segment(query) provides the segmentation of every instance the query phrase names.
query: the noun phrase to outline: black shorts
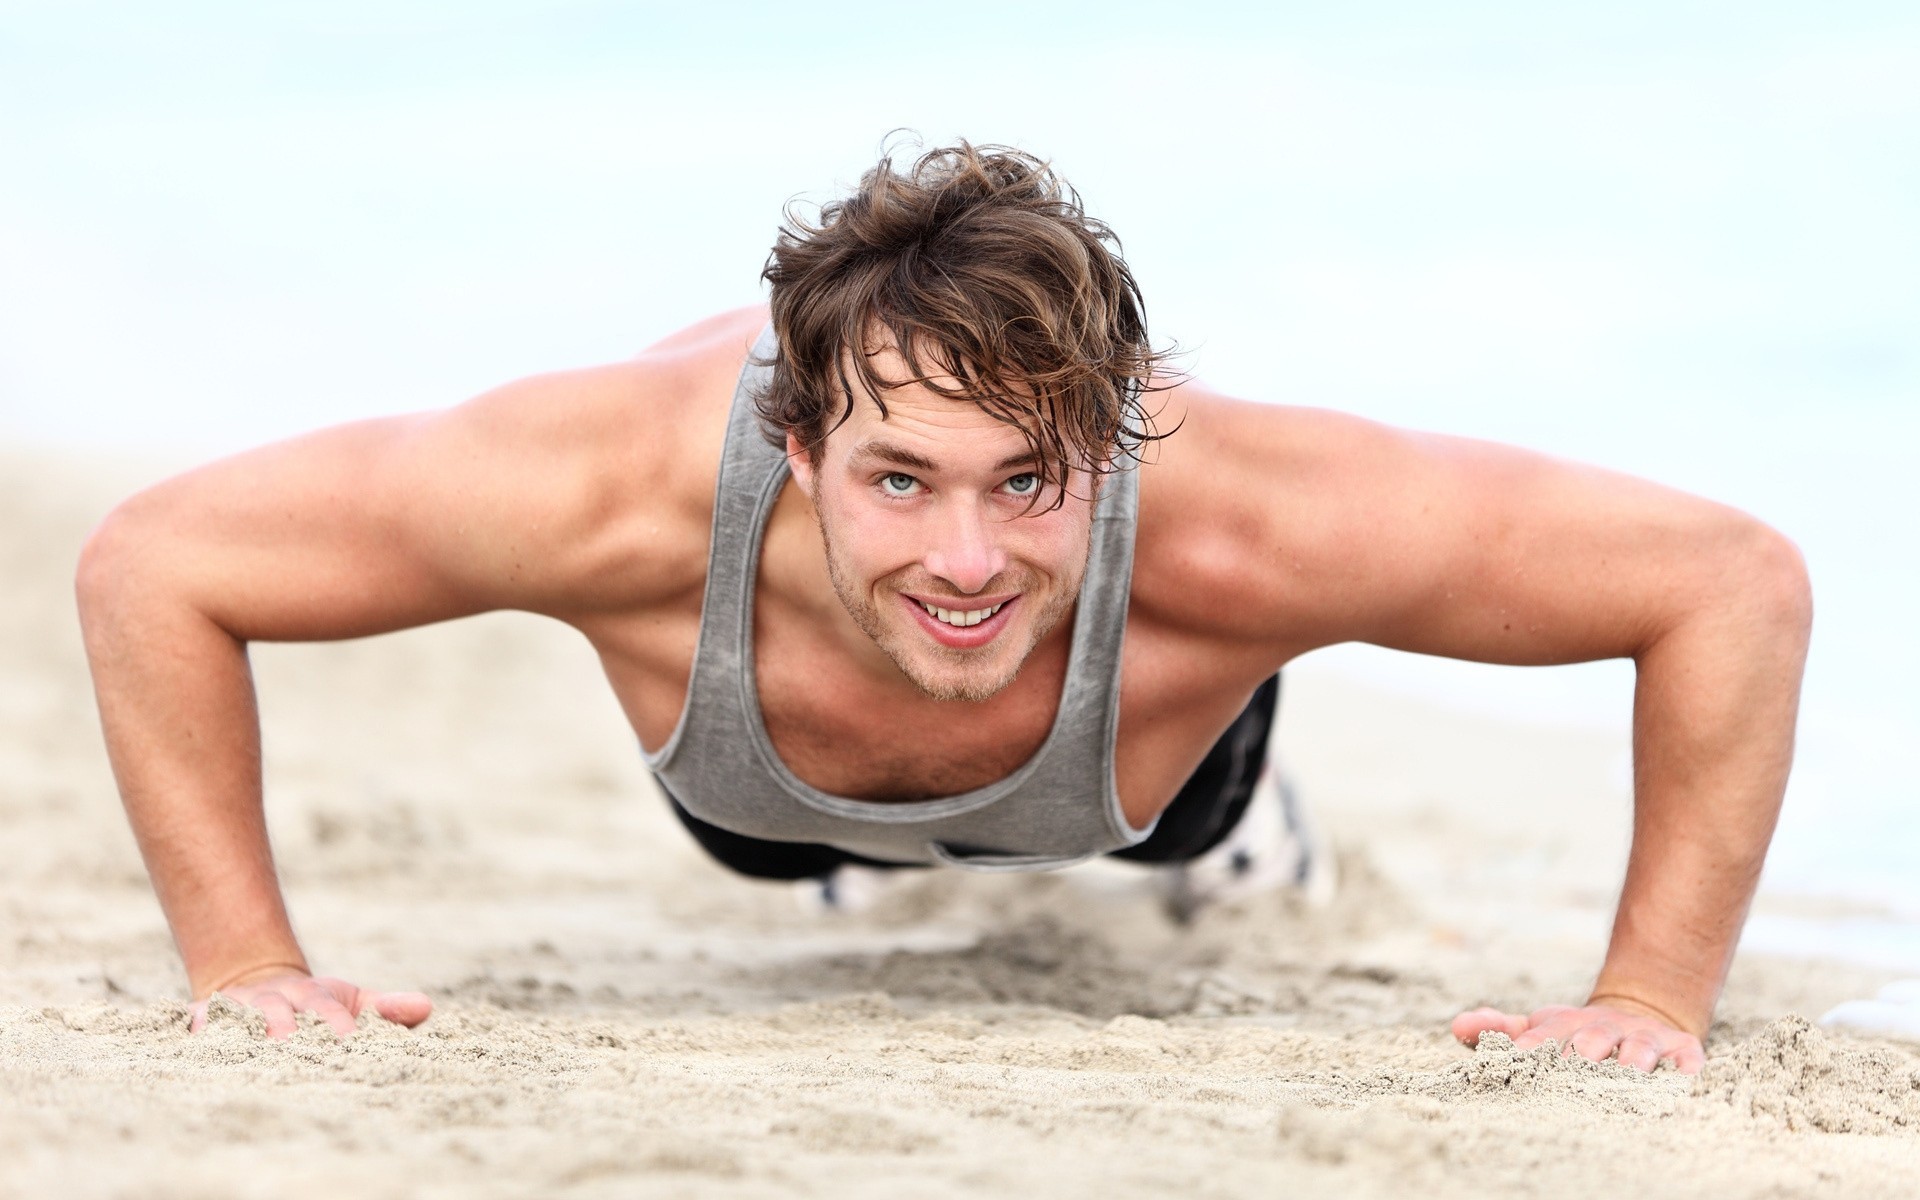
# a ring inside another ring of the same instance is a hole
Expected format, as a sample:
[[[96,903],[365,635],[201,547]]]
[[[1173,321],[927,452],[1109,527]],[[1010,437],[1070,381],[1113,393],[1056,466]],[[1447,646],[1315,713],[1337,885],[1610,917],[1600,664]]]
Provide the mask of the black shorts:
[[[1268,739],[1279,700],[1280,678],[1277,674],[1258,687],[1244,710],[1220,737],[1161,816],[1152,834],[1137,844],[1111,853],[1109,857],[1147,863],[1166,864],[1186,862],[1214,848],[1233,830],[1245,812],[1266,757]],[[875,860],[828,845],[767,840],[733,833],[695,817],[667,792],[672,809],[698,843],[716,860],[742,875],[761,879],[790,880],[825,877],[844,864],[894,868],[928,866]]]

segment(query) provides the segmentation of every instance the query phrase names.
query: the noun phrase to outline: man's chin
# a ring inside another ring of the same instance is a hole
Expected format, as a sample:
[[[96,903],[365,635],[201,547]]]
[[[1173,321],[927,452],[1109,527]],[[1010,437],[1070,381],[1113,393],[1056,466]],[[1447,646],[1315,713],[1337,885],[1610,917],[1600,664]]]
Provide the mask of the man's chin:
[[[938,652],[930,655],[919,647],[903,650],[896,645],[882,647],[907,679],[927,697],[940,701],[982,702],[1004,690],[1017,676],[1021,664],[1018,660],[1008,664],[1005,653],[989,655],[988,650],[963,652],[955,656],[973,660],[957,662]]]
[[[932,676],[907,670],[907,677],[925,696],[938,701],[979,703],[989,699],[1003,690],[1012,682],[1013,674],[988,676],[976,674],[957,675],[945,672]]]

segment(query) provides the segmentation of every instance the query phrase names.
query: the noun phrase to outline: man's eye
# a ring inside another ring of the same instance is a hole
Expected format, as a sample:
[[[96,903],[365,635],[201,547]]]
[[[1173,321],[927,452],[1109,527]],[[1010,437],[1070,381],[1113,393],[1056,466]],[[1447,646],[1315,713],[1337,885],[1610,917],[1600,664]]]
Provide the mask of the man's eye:
[[[1011,493],[1022,496],[1031,495],[1039,486],[1039,476],[1035,473],[1022,473],[1007,480],[1005,485]]]
[[[918,482],[911,475],[900,473],[893,473],[883,477],[882,486],[884,490],[893,495],[908,495]]]

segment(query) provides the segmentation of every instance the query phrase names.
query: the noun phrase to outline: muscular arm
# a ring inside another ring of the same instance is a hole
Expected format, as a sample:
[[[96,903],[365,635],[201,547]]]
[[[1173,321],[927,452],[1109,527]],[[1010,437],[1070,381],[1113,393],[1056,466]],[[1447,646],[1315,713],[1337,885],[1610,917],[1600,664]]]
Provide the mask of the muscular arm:
[[[308,973],[278,889],[262,815],[259,733],[246,649],[248,643],[358,637],[504,607],[564,615],[618,603],[642,607],[675,585],[670,554],[643,562],[670,514],[635,506],[620,482],[645,472],[649,442],[626,436],[621,414],[649,403],[648,388],[666,384],[631,365],[525,381],[448,412],[379,420],[336,428],[231,458],[161,484],[120,506],[94,533],[84,551],[77,581],[83,625],[110,757],[128,814],[197,998],[271,977]],[[343,1014],[322,996],[315,1010],[338,1020]]]
[[[1215,544],[1198,548],[1204,570],[1236,579],[1245,637],[1278,639],[1280,657],[1347,640],[1495,664],[1549,664],[1622,657],[1635,660],[1635,820],[1631,854],[1610,947],[1589,1004],[1645,1017],[1697,1037],[1706,1031],[1759,875],[1786,783],[1812,609],[1806,574],[1796,549],[1778,533],[1735,510],[1631,478],[1506,447],[1394,430],[1326,412],[1263,409],[1200,396],[1190,410],[1194,444],[1167,454],[1212,455],[1232,513]],[[1606,1039],[1564,1020],[1552,1032],[1586,1051]],[[1468,1041],[1485,1027],[1530,1033],[1524,1020],[1490,1017],[1459,1028]],[[1630,1028],[1605,1047],[1652,1066],[1647,1044],[1620,1046]],[[1235,554],[1255,569],[1230,570]]]

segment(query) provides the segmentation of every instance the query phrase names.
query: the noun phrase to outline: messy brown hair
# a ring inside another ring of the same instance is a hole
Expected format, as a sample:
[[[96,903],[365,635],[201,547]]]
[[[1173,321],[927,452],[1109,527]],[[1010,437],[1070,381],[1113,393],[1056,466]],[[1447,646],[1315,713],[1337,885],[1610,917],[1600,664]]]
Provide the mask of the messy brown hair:
[[[903,170],[886,153],[849,195],[821,206],[815,222],[789,211],[762,274],[771,287],[772,322],[780,345],[769,385],[755,400],[767,435],[781,445],[790,431],[816,462],[827,435],[853,413],[856,375],[886,416],[885,394],[912,383],[973,404],[1026,436],[1043,483],[1065,483],[1068,465],[1078,460],[1097,472],[1111,472],[1161,436],[1141,399],[1170,355],[1150,346],[1140,291],[1109,226],[1087,214],[1079,196],[1046,162],[1015,148],[961,143],[924,152]],[[891,341],[908,368],[908,379],[879,376],[872,357]]]

